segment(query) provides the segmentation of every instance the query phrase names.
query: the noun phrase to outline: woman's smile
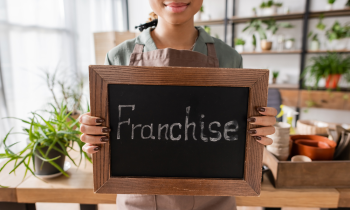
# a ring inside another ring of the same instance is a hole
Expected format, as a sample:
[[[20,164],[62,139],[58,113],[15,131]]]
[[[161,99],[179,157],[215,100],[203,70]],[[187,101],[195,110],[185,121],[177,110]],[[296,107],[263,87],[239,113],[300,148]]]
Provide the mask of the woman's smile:
[[[188,6],[191,3],[177,2],[168,2],[170,3],[165,2],[164,5],[167,10],[174,13],[180,13],[186,10]]]

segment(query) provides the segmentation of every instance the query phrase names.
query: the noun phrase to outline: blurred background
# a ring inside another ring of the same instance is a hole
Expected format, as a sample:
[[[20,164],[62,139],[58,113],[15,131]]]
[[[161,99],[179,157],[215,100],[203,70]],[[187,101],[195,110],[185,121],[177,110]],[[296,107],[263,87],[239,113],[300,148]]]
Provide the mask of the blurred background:
[[[195,15],[195,24],[204,28],[213,36],[224,41],[242,54],[244,68],[270,69],[269,105],[278,108],[282,104],[297,112],[294,119],[294,127],[296,119],[319,121],[345,125],[350,124],[350,110],[349,91],[350,75],[349,71],[350,35],[350,4],[348,0],[281,0],[277,1],[249,0],[204,0],[202,11]],[[0,138],[1,140],[12,127],[18,133],[24,124],[10,117],[26,119],[34,111],[47,109],[50,103],[57,105],[65,98],[65,91],[75,95],[69,99],[75,105],[78,101],[77,113],[86,112],[89,108],[88,65],[103,64],[106,53],[115,46],[128,39],[135,38],[140,32],[134,27],[146,22],[152,10],[147,0],[0,0]],[[335,58],[341,68],[338,73],[327,72],[329,69],[326,63],[319,75],[311,72],[316,63],[322,63],[321,59],[329,64]],[[20,143],[14,146],[15,151],[26,145],[25,136],[11,135],[9,139],[10,144],[20,140]],[[340,74],[339,79],[333,79],[328,75]],[[0,153],[5,149],[0,143]],[[301,80],[304,71],[305,77]],[[319,80],[316,85],[318,75]]]

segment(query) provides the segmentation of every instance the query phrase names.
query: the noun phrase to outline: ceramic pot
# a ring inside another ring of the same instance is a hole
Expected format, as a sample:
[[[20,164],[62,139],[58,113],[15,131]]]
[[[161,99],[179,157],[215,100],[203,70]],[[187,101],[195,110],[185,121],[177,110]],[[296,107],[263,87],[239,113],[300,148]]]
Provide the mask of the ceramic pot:
[[[55,167],[48,162],[45,162],[36,156],[35,157],[34,159],[35,163],[35,174],[40,175],[49,175],[59,173],[60,171]],[[64,167],[65,157],[66,156],[61,153],[53,149],[51,149],[48,155],[48,158],[51,159],[55,158],[59,156],[61,157],[52,161],[55,163],[63,169]],[[44,147],[40,150],[44,153],[46,153],[48,148],[49,147]],[[56,147],[61,148],[57,143],[56,146]],[[37,150],[36,154],[40,154],[38,150]],[[43,166],[42,164],[43,162]]]
[[[333,89],[337,88],[339,80],[340,80],[341,74],[335,74],[333,75],[329,75],[326,79],[326,83],[325,87],[328,89]]]
[[[237,45],[236,44],[235,49],[238,53],[242,53],[244,50],[244,45]]]
[[[329,11],[329,10],[333,10],[333,4],[327,4],[325,9]]]
[[[327,131],[329,127],[328,123],[323,122],[319,121],[307,120],[298,120],[297,123],[297,128],[298,134],[305,135],[327,135],[328,133]]]
[[[310,50],[314,51],[318,51],[320,48],[320,43],[317,41],[311,41],[310,48]]]
[[[293,142],[293,146],[292,153],[294,155],[303,155],[307,156],[313,160],[332,160],[335,151],[336,143],[332,141],[325,137],[314,135],[295,135],[290,137]]]
[[[312,161],[309,157],[302,155],[297,155],[295,156],[294,156],[291,158],[291,162],[312,162]]]
[[[275,129],[275,133],[272,135],[267,136],[272,139],[273,143],[272,144],[267,146],[267,150],[269,151],[276,156],[276,158],[280,160],[281,161],[286,161],[290,153],[289,147],[290,149],[290,140],[289,136],[290,130],[290,124],[286,123],[279,122],[274,125]]]
[[[277,7],[275,6],[271,6],[270,8],[266,8],[262,9],[262,13],[264,16],[268,16],[272,15],[277,14]]]
[[[273,84],[277,84],[276,83],[277,78],[273,78],[272,81]]]
[[[294,45],[294,41],[290,40],[286,40],[288,41],[285,41],[285,49],[290,50],[292,49]]]
[[[272,46],[272,42],[270,41],[265,40],[261,40],[260,45],[261,43],[261,48],[263,51],[267,51],[271,50]]]
[[[343,50],[347,49],[347,46],[349,38],[340,38],[342,39],[337,39],[330,41],[328,41],[328,46],[329,50]]]

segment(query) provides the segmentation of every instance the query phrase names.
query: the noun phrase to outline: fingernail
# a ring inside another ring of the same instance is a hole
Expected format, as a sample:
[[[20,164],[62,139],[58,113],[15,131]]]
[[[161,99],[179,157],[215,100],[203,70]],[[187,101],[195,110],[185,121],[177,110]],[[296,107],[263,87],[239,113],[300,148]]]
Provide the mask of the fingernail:
[[[254,136],[255,140],[259,141],[259,140],[263,139],[259,136],[255,136],[255,138]]]
[[[112,130],[111,129],[107,128],[102,128],[102,133],[108,133]]]
[[[94,121],[97,123],[102,123],[106,120],[99,118]]]
[[[257,111],[261,112],[265,112],[265,108],[261,107],[259,107],[258,106]]]
[[[249,130],[249,134],[256,134],[258,132],[255,130]]]
[[[250,122],[255,122],[256,120],[256,118],[248,118],[247,121]]]
[[[107,137],[101,137],[100,140],[102,142],[108,142],[109,138]]]
[[[94,150],[94,151],[98,151],[100,148],[99,147],[95,147]]]

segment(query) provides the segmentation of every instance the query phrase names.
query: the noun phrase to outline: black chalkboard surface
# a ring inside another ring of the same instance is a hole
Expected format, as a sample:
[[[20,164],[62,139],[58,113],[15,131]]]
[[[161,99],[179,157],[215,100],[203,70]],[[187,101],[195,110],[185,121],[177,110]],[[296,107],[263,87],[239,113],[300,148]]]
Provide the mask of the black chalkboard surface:
[[[108,107],[111,132],[110,137],[110,152],[111,157],[110,168],[111,176],[162,177],[187,177],[210,178],[234,178],[243,179],[244,169],[249,87],[215,87],[181,86],[138,85],[108,84]]]

